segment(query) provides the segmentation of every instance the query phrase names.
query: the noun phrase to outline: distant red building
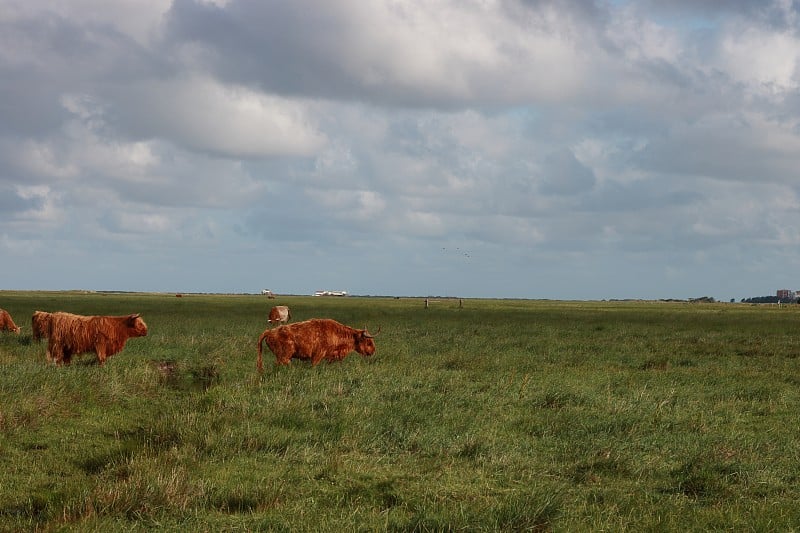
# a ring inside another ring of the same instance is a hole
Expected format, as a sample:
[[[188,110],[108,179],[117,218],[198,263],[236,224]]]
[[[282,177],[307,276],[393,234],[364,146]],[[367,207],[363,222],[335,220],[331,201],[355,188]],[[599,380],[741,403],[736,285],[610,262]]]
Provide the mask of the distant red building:
[[[781,289],[777,290],[777,298],[780,300],[790,300],[795,298],[795,291],[787,289]]]

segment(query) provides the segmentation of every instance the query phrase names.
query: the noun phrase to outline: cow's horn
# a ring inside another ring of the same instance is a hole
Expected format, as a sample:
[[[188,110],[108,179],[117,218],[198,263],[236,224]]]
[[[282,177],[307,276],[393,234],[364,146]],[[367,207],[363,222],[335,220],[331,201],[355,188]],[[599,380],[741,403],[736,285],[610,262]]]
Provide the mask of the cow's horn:
[[[365,332],[364,335],[369,338],[373,338],[377,336],[380,333],[382,325],[381,327],[380,325],[378,329],[374,334],[370,334],[365,325],[364,332]]]

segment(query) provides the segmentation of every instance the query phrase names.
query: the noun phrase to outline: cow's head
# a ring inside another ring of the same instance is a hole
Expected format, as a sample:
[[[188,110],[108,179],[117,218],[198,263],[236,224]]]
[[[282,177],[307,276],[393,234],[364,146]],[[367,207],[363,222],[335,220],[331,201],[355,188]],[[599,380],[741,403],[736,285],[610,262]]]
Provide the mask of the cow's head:
[[[380,332],[380,326],[376,334],[370,334],[366,328],[362,330],[357,330],[355,346],[355,351],[364,356],[370,356],[374,354],[376,349],[373,338]]]
[[[129,329],[131,336],[136,337],[147,336],[147,327],[146,323],[142,319],[140,314],[132,314],[127,317],[126,321],[126,325]]]

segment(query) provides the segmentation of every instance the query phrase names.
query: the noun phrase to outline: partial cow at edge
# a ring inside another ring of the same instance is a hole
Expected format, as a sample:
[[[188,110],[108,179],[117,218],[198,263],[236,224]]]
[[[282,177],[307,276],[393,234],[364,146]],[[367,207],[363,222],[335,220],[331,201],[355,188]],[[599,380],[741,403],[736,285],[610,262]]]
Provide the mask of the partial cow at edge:
[[[291,314],[290,310],[288,306],[274,306],[270,311],[268,317],[268,324],[287,323],[291,318]]]
[[[0,331],[8,331],[19,335],[20,327],[15,324],[9,312],[3,309],[0,309]]]
[[[73,355],[94,352],[100,365],[104,364],[107,358],[121,351],[129,338],[147,336],[147,326],[139,314],[120,316],[85,316],[62,312],[50,313],[50,323],[48,337],[47,359],[58,365],[69,365]]]
[[[355,351],[363,356],[374,355],[376,347],[373,339],[380,329],[374,334],[370,334],[366,329],[355,329],[330,319],[312,319],[306,321],[284,325],[264,331],[259,338],[257,366],[259,372],[263,371],[262,345],[264,341],[276,357],[276,365],[288,365],[292,358],[311,361],[314,367],[323,359],[331,362],[343,360],[350,352]]]

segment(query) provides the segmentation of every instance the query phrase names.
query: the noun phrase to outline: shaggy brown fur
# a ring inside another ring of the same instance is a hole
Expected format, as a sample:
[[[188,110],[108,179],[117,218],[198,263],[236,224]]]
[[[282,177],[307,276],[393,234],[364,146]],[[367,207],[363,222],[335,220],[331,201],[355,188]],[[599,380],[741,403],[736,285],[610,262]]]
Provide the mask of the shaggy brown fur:
[[[349,327],[330,319],[313,319],[266,330],[259,336],[257,365],[258,371],[263,371],[262,344],[265,340],[270,350],[276,355],[276,364],[283,365],[289,364],[292,358],[311,361],[314,366],[324,359],[330,362],[341,360],[351,352],[355,351],[364,356],[373,355],[375,351],[374,336],[369,334],[366,329],[360,330]]]
[[[268,317],[268,323],[272,324],[275,323],[288,322],[291,318],[291,313],[288,306],[274,306],[271,310]]]
[[[117,353],[123,349],[128,338],[133,337],[139,337],[147,335],[147,326],[138,313],[125,316],[83,316],[60,312],[51,314],[48,342],[48,360],[53,360],[57,365],[70,364],[72,356],[89,352],[96,353],[99,364],[103,365],[108,357]]]
[[[9,331],[14,333],[19,334],[20,328],[14,322],[10,314],[6,310],[0,309],[0,331]]]
[[[38,310],[33,313],[31,321],[32,329],[32,339],[37,342],[44,338],[49,338],[51,319],[52,314],[48,312],[38,311]]]

